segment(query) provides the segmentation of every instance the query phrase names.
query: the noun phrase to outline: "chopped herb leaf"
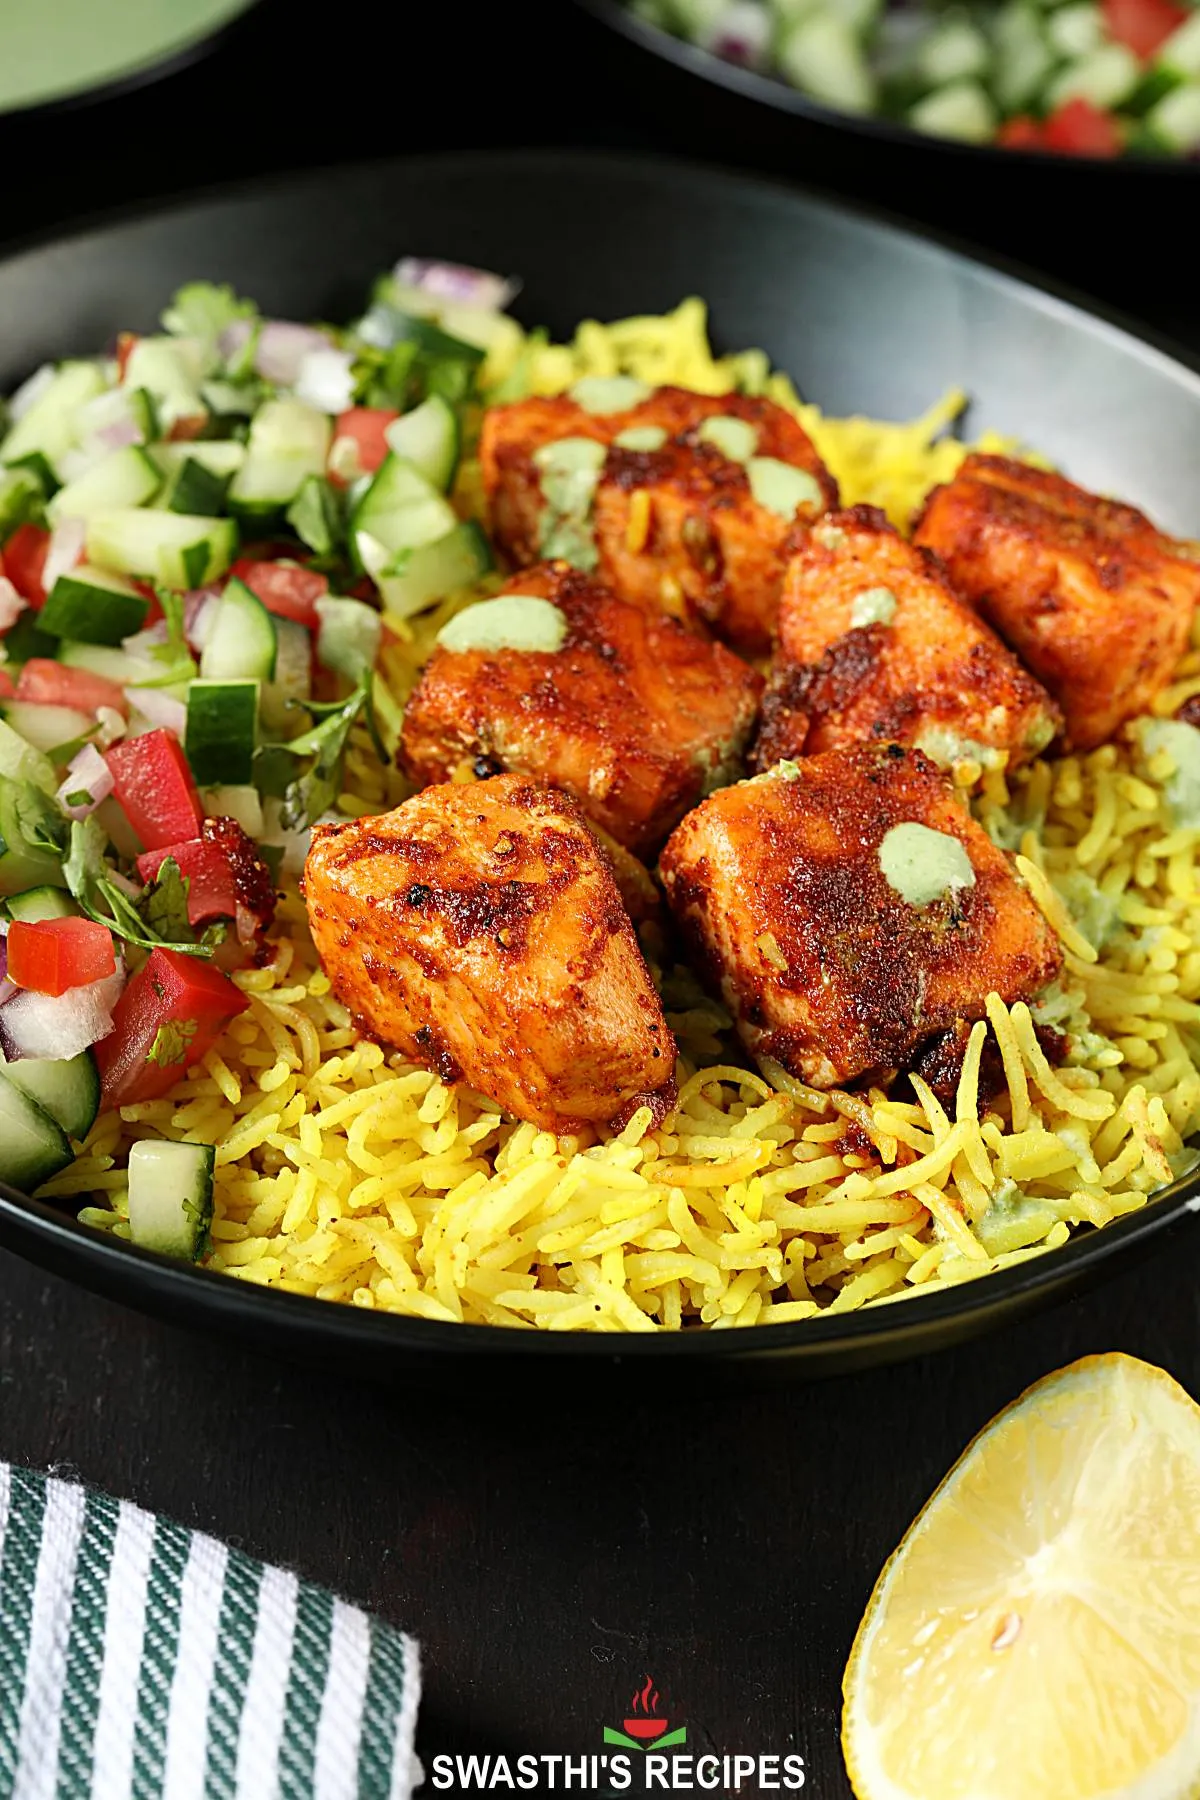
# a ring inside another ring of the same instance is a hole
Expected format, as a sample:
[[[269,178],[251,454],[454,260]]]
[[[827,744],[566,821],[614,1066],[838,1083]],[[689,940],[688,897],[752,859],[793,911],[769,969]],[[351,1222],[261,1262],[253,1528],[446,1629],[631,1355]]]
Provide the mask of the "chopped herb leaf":
[[[240,319],[258,319],[258,309],[253,301],[241,299],[230,285],[202,282],[187,283],[179,289],[162,315],[162,325],[171,334],[199,338],[207,344],[214,344],[225,328]]]
[[[77,789],[72,791],[65,796],[65,804],[73,808],[92,804],[92,796],[89,790],[83,789]]]
[[[183,876],[174,858],[168,857],[163,860],[154,879],[137,904],[137,909],[148,928],[164,939],[182,939],[191,935],[188,912],[189,879]]]
[[[185,1062],[188,1049],[195,1037],[198,1029],[198,1021],[194,1020],[168,1021],[159,1026],[146,1058],[164,1068]]]

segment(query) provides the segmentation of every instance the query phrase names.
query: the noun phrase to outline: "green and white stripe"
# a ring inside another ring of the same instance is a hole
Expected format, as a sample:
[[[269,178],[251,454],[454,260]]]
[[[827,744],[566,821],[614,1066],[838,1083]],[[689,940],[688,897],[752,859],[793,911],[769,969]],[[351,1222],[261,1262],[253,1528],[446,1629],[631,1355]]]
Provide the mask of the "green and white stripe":
[[[0,1463],[0,1800],[406,1800],[421,1777],[413,1749],[419,1686],[418,1652],[412,1640],[321,1589],[127,1503]]]

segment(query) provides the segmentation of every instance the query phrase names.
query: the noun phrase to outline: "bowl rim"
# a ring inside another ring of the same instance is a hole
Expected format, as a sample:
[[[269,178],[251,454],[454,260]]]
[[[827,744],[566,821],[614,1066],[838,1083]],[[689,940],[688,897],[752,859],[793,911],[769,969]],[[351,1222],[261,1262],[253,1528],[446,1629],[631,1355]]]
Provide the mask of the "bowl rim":
[[[227,46],[243,28],[249,19],[270,4],[272,0],[241,0],[238,9],[210,28],[202,28],[198,34],[152,57],[149,61],[136,63],[93,82],[6,107],[0,107],[0,133],[8,126],[26,126],[39,120],[115,101],[176,75]]]
[[[633,14],[622,0],[576,0],[577,5],[597,22],[609,28],[648,55],[660,58],[693,78],[712,83],[745,100],[886,146],[918,147],[992,164],[999,155],[1029,170],[1071,168],[1089,172],[1083,180],[1118,166],[1123,174],[1134,170],[1136,180],[1164,177],[1183,181],[1200,179],[1200,165],[1180,157],[1129,156],[1114,159],[1056,154],[1037,149],[973,143],[935,136],[878,115],[843,112],[814,99],[775,76],[731,63]]]
[[[425,1354],[447,1365],[465,1357],[539,1357],[548,1362],[623,1362],[655,1355],[688,1360],[750,1360],[868,1346],[877,1338],[919,1339],[942,1323],[1002,1309],[1006,1301],[1069,1286],[1077,1274],[1113,1265],[1122,1248],[1133,1250],[1200,1211],[1200,1166],[1131,1213],[1100,1229],[1085,1230],[1062,1246],[986,1276],[848,1312],[737,1330],[558,1333],[500,1325],[455,1323],[369,1309],[268,1288],[138,1248],[0,1182],[0,1245],[89,1289],[134,1305],[151,1296],[168,1315],[251,1324],[257,1337],[323,1339],[357,1351]],[[1053,304],[1053,309],[1083,314],[1088,324],[1189,375],[1200,404],[1200,358],[1116,312],[995,253],[976,250],[955,237],[807,186],[675,158],[541,147],[497,152],[463,151],[332,164],[210,186],[110,209],[31,233],[4,249],[0,269],[51,245],[68,252],[74,243],[208,206],[262,200],[352,176],[376,174],[414,183],[440,176],[471,178],[484,169],[509,180],[550,170],[691,187],[768,200],[785,211],[798,205],[856,219],[873,230],[934,246],[940,253]]]

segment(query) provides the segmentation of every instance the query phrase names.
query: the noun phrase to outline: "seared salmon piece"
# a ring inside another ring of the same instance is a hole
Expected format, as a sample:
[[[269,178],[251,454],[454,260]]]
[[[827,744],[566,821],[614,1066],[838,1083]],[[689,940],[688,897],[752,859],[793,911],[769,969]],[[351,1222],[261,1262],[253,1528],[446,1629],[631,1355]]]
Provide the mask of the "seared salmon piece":
[[[762,680],[723,646],[704,641],[672,619],[649,616],[564,562],[553,562],[517,574],[495,599],[478,602],[453,618],[406,706],[401,744],[402,765],[419,784],[448,780],[461,763],[477,761],[534,777],[573,794],[591,819],[643,859],[658,848],[679,819],[710,790],[741,774],[741,755],[754,725]]]
[[[877,508],[860,506],[822,518],[809,532],[788,563],[780,611],[776,659],[755,756],[759,769],[802,753],[817,754],[862,740],[889,740],[918,746],[943,768],[968,759],[985,766],[1018,767],[1047,746],[1063,723],[1057,707],[979,615],[953,592],[935,555],[905,542]]]
[[[959,803],[948,780],[921,751],[865,743],[787,764],[713,795],[683,821],[666,845],[659,865],[667,899],[701,972],[731,1010],[746,1046],[820,1088],[844,1083],[870,1072],[902,1067],[929,1035],[984,1016],[987,994],[994,989],[1008,1004],[1034,995],[1056,976],[1062,958],[1056,940],[1005,858]]]
[[[938,552],[957,591],[974,604],[1045,685],[1063,709],[1069,747],[1086,751],[1109,739],[1129,719],[1144,711],[1169,679],[1186,646],[1194,609],[1200,599],[1200,562],[1133,507],[1099,497],[1054,474],[1011,459],[974,454],[967,457],[953,481],[931,491],[915,524],[915,541]]]
[[[599,470],[623,415],[595,415],[567,395],[533,398],[486,409],[481,423],[479,454],[491,538],[512,565],[518,569],[573,549],[572,561],[584,568],[595,568],[597,557],[590,527],[590,509]],[[551,446],[597,445],[590,461],[586,449],[574,453],[580,476],[572,484],[570,451],[565,449],[556,462],[540,454]]]
[[[749,653],[767,652],[771,644],[789,534],[837,502],[837,487],[802,427],[788,412],[769,400],[734,394],[707,396],[668,386],[608,414],[588,409],[570,396],[493,408],[484,417],[480,453],[493,533],[506,554],[517,564],[556,554],[599,573],[622,598],[653,613],[667,611]]]
[[[316,828],[303,876],[309,920],[319,955],[336,993],[368,1032],[449,1080],[464,1079],[511,1115],[556,1132],[624,1120],[643,1102],[661,1119],[674,1103],[675,1046],[610,868],[573,800],[519,776],[508,775],[474,784],[431,787],[384,816]]]

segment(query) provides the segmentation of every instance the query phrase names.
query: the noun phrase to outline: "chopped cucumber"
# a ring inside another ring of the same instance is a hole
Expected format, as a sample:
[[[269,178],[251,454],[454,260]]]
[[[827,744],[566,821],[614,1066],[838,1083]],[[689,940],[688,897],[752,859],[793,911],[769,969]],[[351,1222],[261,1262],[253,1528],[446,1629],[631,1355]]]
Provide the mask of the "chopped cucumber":
[[[200,393],[196,363],[189,340],[163,337],[142,337],[135,342],[125,364],[121,385],[131,389],[144,389],[152,396],[162,429],[167,431],[180,420],[205,416],[208,410]]]
[[[0,1074],[0,1179],[28,1195],[73,1162],[74,1153],[64,1129],[48,1112],[18,1086],[5,1078],[7,1067]]]
[[[1187,154],[1200,148],[1200,83],[1191,83],[1177,87],[1162,98],[1151,109],[1145,119],[1145,128],[1164,149],[1177,154]]]
[[[994,134],[998,122],[994,108],[984,89],[975,80],[954,83],[927,96],[909,109],[907,119],[914,129],[931,135],[977,144],[988,142]]]
[[[237,550],[237,529],[233,521],[154,510],[116,509],[92,515],[87,524],[86,552],[90,562],[118,573],[149,578],[171,588],[193,589],[213,581],[227,569]]]
[[[278,637],[277,621],[252,591],[236,578],[228,582],[219,602],[213,624],[201,654],[200,673],[205,679],[214,681],[252,679],[268,681],[275,675]]]
[[[201,678],[191,682],[188,691],[185,749],[196,782],[202,785],[239,785],[248,783],[252,777],[261,684],[255,679],[212,680]]]
[[[163,665],[141,656],[128,649],[110,645],[63,638],[58,645],[58,660],[66,666],[82,669],[116,682],[122,686],[152,683],[164,673]]]
[[[63,486],[49,503],[46,513],[51,523],[73,517],[85,518],[96,512],[116,507],[138,507],[147,504],[159,488],[161,480],[157,467],[144,450],[133,445],[109,453],[76,479]]]
[[[273,677],[262,686],[261,697],[262,722],[266,730],[286,736],[298,735],[304,724],[303,716],[297,713],[295,703],[307,699],[311,692],[312,638],[308,629],[296,621],[283,618],[272,618],[277,645]]]
[[[212,1215],[215,1151],[211,1146],[143,1139],[132,1146],[128,1163],[128,1217],[132,1242],[144,1249],[194,1262],[204,1253]]]
[[[1047,42],[1040,13],[1025,0],[1011,0],[997,15],[994,26],[994,60],[992,86],[1000,107],[1007,113],[1020,112],[1032,105],[1055,64],[1055,57]]]
[[[0,909],[7,918],[24,922],[38,922],[48,919],[78,915],[78,909],[71,897],[62,889],[46,885],[40,885],[12,895],[0,905]]]
[[[1059,7],[1049,18],[1046,25],[1046,35],[1052,48],[1060,57],[1075,60],[1090,54],[1104,42],[1106,36],[1100,7],[1088,0]]]
[[[261,797],[256,788],[248,783],[209,786],[202,795],[206,817],[229,817],[234,819],[252,839],[261,839],[266,830]]]
[[[919,78],[932,88],[942,87],[952,82],[982,76],[991,62],[990,46],[982,31],[966,18],[949,16],[920,41],[915,58],[915,70]]]
[[[216,440],[200,440],[155,444],[150,452],[164,477],[169,480],[188,462],[196,462],[216,475],[232,478],[244,463],[247,453],[246,446],[236,440]]]
[[[1070,64],[1052,81],[1046,96],[1046,110],[1053,111],[1071,99],[1082,98],[1104,111],[1118,106],[1134,92],[1141,78],[1141,65],[1136,55],[1122,43],[1110,42]]]
[[[246,458],[228,490],[231,509],[254,516],[281,510],[292,502],[307,477],[324,473],[333,424],[327,415],[300,401],[290,399],[266,401],[255,414],[251,424]]]
[[[49,795],[57,789],[57,778],[52,764],[43,754],[37,751],[11,727],[0,718],[0,785],[6,780],[31,784]],[[19,888],[8,891],[20,892]]]
[[[387,561],[390,553],[435,540],[451,532],[457,522],[453,509],[428,479],[410,463],[391,452],[352,508],[349,533],[352,554],[363,568],[374,575]]]
[[[318,662],[325,668],[343,675],[356,683],[363,673],[372,669],[378,653],[382,629],[381,615],[374,607],[353,598],[322,597],[315,602],[319,623],[316,650]]]
[[[1159,49],[1154,66],[1167,70],[1180,79],[1200,80],[1200,11],[1194,11],[1172,34]]]
[[[387,428],[384,435],[391,451],[411,464],[437,488],[444,492],[451,486],[461,446],[456,412],[440,395],[432,394],[413,410],[392,422]]]
[[[97,724],[94,715],[61,705],[7,700],[0,703],[5,721],[36,750],[49,754],[92,732]],[[69,759],[64,756],[54,759],[63,762]]]
[[[219,474],[197,459],[188,456],[168,480],[158,500],[158,505],[169,511],[197,516],[217,516],[222,511],[232,476]]]
[[[781,41],[778,58],[782,72],[792,84],[815,99],[841,111],[864,114],[872,110],[876,99],[876,85],[856,32],[845,20],[827,12],[816,12],[800,20]]]
[[[0,1076],[18,1089],[52,1118],[68,1136],[78,1141],[86,1137],[99,1111],[101,1087],[94,1056],[89,1049],[65,1059],[24,1058],[6,1063],[0,1053]]]
[[[86,643],[116,646],[143,626],[148,610],[148,601],[128,583],[105,570],[79,565],[58,578],[42,609],[39,620],[41,629],[54,636]]]
[[[491,568],[491,553],[486,536],[474,521],[458,522],[442,537],[423,545],[399,551],[375,578],[385,612],[399,618],[408,617],[448,594],[472,584]]]
[[[105,383],[100,364],[92,362],[69,361],[61,364],[53,380],[8,434],[0,448],[0,460],[11,464],[33,453],[40,453],[53,468],[61,457],[77,442],[77,415],[80,407],[104,391]]]

